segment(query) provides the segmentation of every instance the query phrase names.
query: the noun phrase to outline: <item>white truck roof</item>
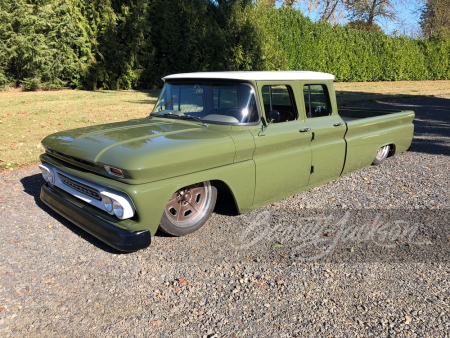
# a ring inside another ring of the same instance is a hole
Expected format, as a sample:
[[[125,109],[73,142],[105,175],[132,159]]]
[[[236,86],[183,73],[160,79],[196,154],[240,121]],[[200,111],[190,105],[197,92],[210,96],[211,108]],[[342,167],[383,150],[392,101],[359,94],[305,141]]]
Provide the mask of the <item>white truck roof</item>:
[[[161,79],[165,80],[182,79],[220,79],[247,80],[261,81],[265,80],[272,81],[301,80],[334,80],[335,78],[333,74],[309,71],[226,71],[222,72],[204,72],[184,73],[168,75]]]

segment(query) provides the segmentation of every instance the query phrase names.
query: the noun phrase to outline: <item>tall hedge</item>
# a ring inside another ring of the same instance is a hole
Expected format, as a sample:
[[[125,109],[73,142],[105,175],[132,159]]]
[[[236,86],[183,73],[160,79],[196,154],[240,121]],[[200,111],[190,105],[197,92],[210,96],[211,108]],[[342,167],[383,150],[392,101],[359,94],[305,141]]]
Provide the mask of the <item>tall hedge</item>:
[[[287,64],[281,48],[266,28],[262,17],[269,14],[261,7],[248,6],[248,1],[219,1],[215,3],[207,0],[137,0],[119,1],[107,0],[103,1],[77,0],[85,19],[86,30],[90,29],[97,44],[95,61],[91,64],[84,80],[84,86],[90,89],[100,88],[111,89],[150,88],[161,85],[160,78],[171,73],[216,70],[248,70],[257,69],[264,70],[285,68]]]
[[[277,33],[281,48],[285,49],[289,70],[309,70],[329,72],[335,74],[337,81],[381,81],[450,79],[450,39],[446,36],[435,36],[429,39],[415,39],[407,37],[392,37],[382,32],[372,33],[343,27],[339,25],[332,26],[322,22],[314,23],[299,11],[288,8],[271,9],[269,28]]]
[[[74,11],[69,0],[37,0],[33,1],[15,0],[0,0],[0,84],[12,83],[17,85],[21,83],[29,83],[36,87],[57,88],[70,85],[75,86],[79,83],[76,79],[81,76],[83,66],[90,54],[90,43],[74,20]]]
[[[278,9],[254,4],[248,0],[17,0],[0,0],[0,86],[6,84],[21,85],[27,89],[69,87],[91,89],[116,89],[151,88],[161,85],[160,77],[177,72],[237,70],[312,70],[334,73],[338,81],[381,81],[440,79],[450,79],[450,38],[444,35],[423,39],[390,36],[382,32],[371,33],[321,22],[313,22],[298,10],[284,7]]]

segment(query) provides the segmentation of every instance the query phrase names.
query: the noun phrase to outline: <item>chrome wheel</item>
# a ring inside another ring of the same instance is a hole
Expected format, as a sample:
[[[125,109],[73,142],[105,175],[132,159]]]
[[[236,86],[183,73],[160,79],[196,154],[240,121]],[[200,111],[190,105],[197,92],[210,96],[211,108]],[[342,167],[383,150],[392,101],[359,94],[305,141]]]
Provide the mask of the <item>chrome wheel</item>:
[[[378,165],[384,162],[385,160],[388,156],[390,150],[390,146],[388,145],[381,147],[378,151],[373,162],[373,164]]]
[[[188,186],[178,190],[172,195],[167,204],[165,210],[165,214],[168,220],[175,226],[184,228],[196,225],[199,220],[203,218],[211,206],[212,194],[211,186],[210,182],[203,182]]]

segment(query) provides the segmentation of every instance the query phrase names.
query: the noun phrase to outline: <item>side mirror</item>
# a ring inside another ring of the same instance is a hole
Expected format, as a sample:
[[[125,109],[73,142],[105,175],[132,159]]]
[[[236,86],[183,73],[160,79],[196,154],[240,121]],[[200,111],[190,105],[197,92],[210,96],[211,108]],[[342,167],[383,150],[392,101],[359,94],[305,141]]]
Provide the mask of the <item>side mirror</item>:
[[[280,115],[279,111],[273,110],[269,112],[268,117],[269,123],[275,123],[279,122],[281,118]]]

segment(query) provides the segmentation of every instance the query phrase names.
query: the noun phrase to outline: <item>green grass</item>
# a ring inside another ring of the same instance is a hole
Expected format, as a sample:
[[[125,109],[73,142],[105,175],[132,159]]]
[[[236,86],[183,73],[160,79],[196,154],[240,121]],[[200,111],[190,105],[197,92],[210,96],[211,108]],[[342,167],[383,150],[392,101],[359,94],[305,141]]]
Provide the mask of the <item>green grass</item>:
[[[40,92],[23,92],[16,90],[0,92],[0,169],[10,169],[38,162],[39,156],[43,151],[40,142],[46,136],[54,132],[87,126],[148,116],[156,101],[159,90],[141,91],[79,91],[71,90]],[[377,100],[393,100],[406,97],[429,96],[450,96],[450,81],[403,81],[403,82],[335,83],[338,105],[348,105]]]
[[[335,87],[338,104],[340,106],[346,106],[367,101],[390,100],[395,100],[403,98],[425,96],[450,96],[450,81],[399,81],[397,82],[381,82],[347,83],[335,83]]]
[[[23,92],[15,90],[0,93],[0,168],[12,168],[38,162],[39,156],[43,151],[40,142],[46,136],[54,132],[87,126],[148,116],[156,100],[160,90],[140,91],[77,91],[71,90],[40,92]]]

